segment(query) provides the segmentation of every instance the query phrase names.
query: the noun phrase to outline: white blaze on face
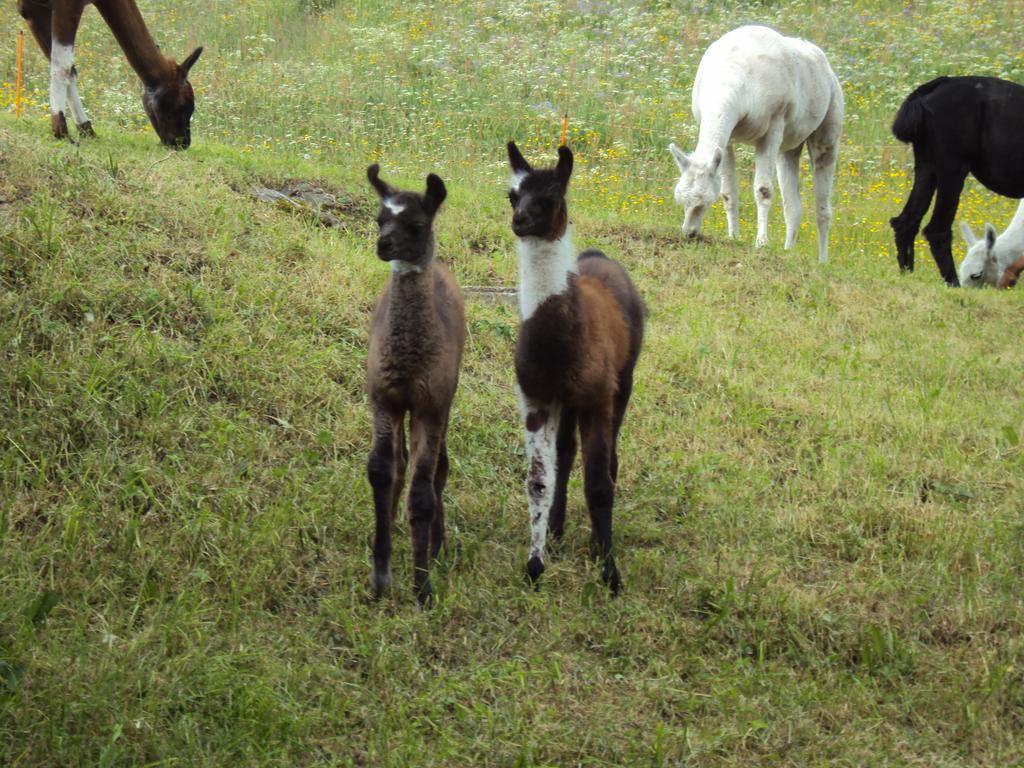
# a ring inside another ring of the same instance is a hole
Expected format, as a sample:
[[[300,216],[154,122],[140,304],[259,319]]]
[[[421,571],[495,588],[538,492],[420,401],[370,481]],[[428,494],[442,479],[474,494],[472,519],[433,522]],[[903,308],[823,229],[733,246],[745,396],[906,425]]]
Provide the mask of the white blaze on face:
[[[510,186],[512,191],[518,192],[520,186],[522,182],[526,177],[527,174],[523,172],[518,172],[513,175],[510,180]]]
[[[50,91],[50,98],[51,114],[55,115],[66,111],[68,92],[71,82],[71,73],[74,63],[74,57],[73,46],[67,46],[54,42],[52,46],[50,65],[51,74]]]
[[[405,209],[405,205],[400,204],[395,202],[393,198],[388,198],[383,201],[384,206],[395,215],[402,213]]]

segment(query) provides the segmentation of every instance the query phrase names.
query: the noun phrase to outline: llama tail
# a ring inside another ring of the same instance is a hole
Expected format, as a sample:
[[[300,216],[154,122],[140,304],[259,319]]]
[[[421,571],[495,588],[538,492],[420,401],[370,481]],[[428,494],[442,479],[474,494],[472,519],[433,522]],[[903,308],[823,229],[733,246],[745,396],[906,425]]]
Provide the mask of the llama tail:
[[[898,110],[892,125],[892,133],[900,141],[906,143],[913,143],[923,139],[925,107],[923,103],[923,99],[948,80],[948,77],[940,77],[920,86],[909,95]]]

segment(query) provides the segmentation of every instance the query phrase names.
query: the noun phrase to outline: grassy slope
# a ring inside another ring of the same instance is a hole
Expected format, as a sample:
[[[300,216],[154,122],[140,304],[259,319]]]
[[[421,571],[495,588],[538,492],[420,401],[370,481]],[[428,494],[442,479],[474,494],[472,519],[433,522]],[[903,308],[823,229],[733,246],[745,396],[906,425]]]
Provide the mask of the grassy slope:
[[[720,241],[688,247],[676,241],[675,214],[656,204],[609,209],[608,185],[581,183],[573,202],[579,245],[598,245],[627,261],[651,306],[650,331],[624,441],[616,530],[627,593],[613,602],[596,586],[578,480],[574,481],[567,540],[555,553],[540,593],[521,584],[527,534],[510,360],[516,320],[507,307],[470,303],[470,343],[451,433],[453,472],[448,505],[453,555],[437,578],[439,605],[427,614],[413,608],[405,526],[396,538],[396,592],[379,606],[366,600],[370,500],[362,469],[369,436],[361,373],[367,315],[385,271],[371,255],[371,210],[357,205],[348,229],[329,233],[247,199],[252,180],[314,175],[367,201],[360,152],[315,164],[200,140],[188,154],[166,156],[146,134],[106,132],[81,148],[53,145],[37,121],[0,123],[0,542],[0,764],[391,765],[849,764],[992,765],[1021,761],[1022,650],[1021,405],[1020,293],[946,291],[927,261],[913,278],[896,278],[883,226],[906,179],[866,148],[881,137],[854,105],[831,265],[816,266],[810,229],[794,254]],[[444,145],[444,169],[456,180],[439,226],[442,252],[464,283],[510,283],[515,277],[496,149],[482,172],[456,164],[454,143]],[[654,156],[654,144],[636,139],[623,159],[596,140],[589,167],[627,175]],[[972,192],[971,205],[1004,219],[1010,208]],[[418,181],[428,166],[396,157],[406,182]]]

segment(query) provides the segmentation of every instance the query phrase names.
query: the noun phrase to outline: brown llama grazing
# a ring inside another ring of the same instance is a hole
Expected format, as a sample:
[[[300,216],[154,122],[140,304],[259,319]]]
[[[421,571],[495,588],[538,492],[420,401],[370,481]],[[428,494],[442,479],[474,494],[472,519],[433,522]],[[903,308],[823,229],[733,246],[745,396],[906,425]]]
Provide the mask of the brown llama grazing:
[[[566,196],[573,165],[573,153],[563,145],[555,169],[534,170],[513,142],[507,146],[513,177],[509,197],[513,209],[512,228],[517,238],[521,327],[515,353],[515,367],[525,428],[524,433],[528,465],[527,488],[531,530],[531,548],[526,572],[534,583],[544,570],[544,547],[548,527],[557,539],[563,535],[569,473],[575,458],[577,425],[583,449],[585,497],[592,524],[592,553],[603,561],[602,580],[617,594],[622,583],[614,561],[612,543],[612,509],[618,470],[617,439],[632,389],[633,372],[642,344],[645,307],[625,269],[599,251],[587,249],[576,258],[569,235]]]
[[[93,136],[94,132],[79,95],[74,57],[74,44],[80,21],[86,5],[93,4],[105,20],[144,86],[143,103],[146,112],[162,143],[168,146],[186,148],[190,145],[190,119],[194,109],[194,93],[187,76],[203,50],[199,47],[180,64],[162,54],[150,34],[134,0],[18,0],[19,12],[26,20],[40,48],[51,64],[50,97],[52,132],[58,138],[67,138],[67,111],[69,106],[80,136]]]
[[[431,225],[447,193],[443,181],[433,173],[427,177],[425,194],[397,190],[380,178],[378,164],[369,166],[366,176],[382,199],[378,222],[377,256],[392,265],[391,275],[379,299],[371,321],[367,365],[367,388],[374,421],[373,444],[366,467],[377,513],[371,584],[378,598],[390,583],[391,531],[397,511],[409,453],[405,443],[405,415],[409,413],[411,445],[412,476],[407,504],[412,538],[415,595],[422,604],[430,601],[429,563],[437,557],[445,537],[442,495],[449,473],[446,437],[450,409],[456,390],[466,334],[463,298],[449,269],[435,261],[435,238]]]

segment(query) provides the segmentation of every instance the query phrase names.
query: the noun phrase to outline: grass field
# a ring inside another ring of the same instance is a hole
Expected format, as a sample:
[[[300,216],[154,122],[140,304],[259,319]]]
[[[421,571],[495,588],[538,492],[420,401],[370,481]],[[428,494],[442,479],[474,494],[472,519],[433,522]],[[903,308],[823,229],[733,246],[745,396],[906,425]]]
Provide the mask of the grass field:
[[[49,138],[44,59],[28,49],[28,112],[13,119],[15,2],[0,3],[0,567],[0,766],[860,766],[1006,766],[1024,763],[1024,409],[1021,293],[945,289],[921,240],[916,274],[898,275],[887,222],[909,191],[910,153],[887,133],[893,110],[913,86],[938,74],[993,74],[1024,82],[1018,1],[880,2],[393,2],[140,0],[163,49],[181,58],[197,43],[208,46],[193,75],[198,104],[191,151],[167,154],[146,125],[135,80],[95,10],[87,11],[77,50],[80,85],[100,138],[74,146]],[[515,137],[532,160],[552,159],[564,110],[578,161],[570,201],[578,247],[599,246],[628,265],[650,308],[649,331],[623,436],[615,531],[625,594],[610,599],[586,553],[590,534],[578,476],[573,479],[565,543],[554,549],[539,592],[523,585],[528,526],[511,359],[518,321],[512,306],[469,300],[467,352],[449,438],[453,466],[447,501],[451,555],[435,569],[436,608],[419,611],[412,596],[407,525],[396,531],[395,588],[380,604],[368,599],[371,500],[364,473],[370,426],[362,386],[368,313],[388,271],[373,255],[373,197],[362,172],[377,160],[391,180],[418,187],[429,170],[443,175],[451,193],[438,222],[439,251],[463,285],[513,285],[516,271],[505,186],[504,142]],[[794,252],[783,252],[781,206],[772,209],[772,247],[755,251],[750,152],[741,153],[741,242],[728,242],[721,207],[708,216],[709,242],[682,243],[667,141],[693,146],[688,90],[702,50],[726,29],[757,20],[822,44],[845,87],[848,117],[836,191],[831,263],[817,265],[812,215]],[[250,198],[252,185],[311,178],[349,200],[344,226],[333,231]],[[960,211],[972,223],[1007,223],[1016,205],[970,185]]]

